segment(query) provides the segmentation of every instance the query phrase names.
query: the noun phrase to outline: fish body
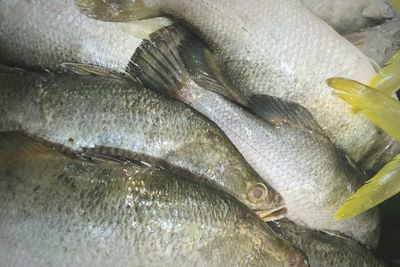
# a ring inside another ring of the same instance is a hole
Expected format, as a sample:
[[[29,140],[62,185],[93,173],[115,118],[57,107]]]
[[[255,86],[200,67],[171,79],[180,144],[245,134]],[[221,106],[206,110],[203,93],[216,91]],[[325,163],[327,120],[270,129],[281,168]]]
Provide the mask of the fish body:
[[[229,194],[186,177],[181,177],[163,170],[134,163],[119,163],[97,159],[85,160],[63,154],[16,133],[1,133],[0,138],[0,262],[2,266],[158,266],[219,266],[227,264],[231,266],[308,266],[304,255],[278,236],[250,210]]]
[[[161,164],[166,168],[178,168],[194,174],[199,179],[204,179],[219,186],[242,201],[248,206],[266,216],[266,211],[276,212],[276,216],[282,216],[284,202],[279,194],[267,185],[263,181],[246,162],[241,155],[219,129],[212,123],[183,104],[156,94],[136,83],[117,79],[90,76],[41,74],[15,71],[5,71],[0,73],[0,132],[12,131],[20,131],[62,146],[77,153],[96,154],[108,154]]]
[[[310,266],[332,266],[351,267],[356,266],[375,267],[388,266],[383,262],[375,257],[370,249],[362,245],[353,239],[338,235],[337,236],[309,229],[296,224],[286,219],[282,219],[274,222],[269,223],[272,229],[280,235],[292,243],[296,247],[303,250],[307,254]]]
[[[365,178],[362,172],[325,136],[323,131],[307,109],[297,104],[266,95],[252,96],[247,103],[239,105],[226,97],[215,92],[224,88],[212,74],[201,68],[207,65],[209,53],[199,40],[179,26],[173,25],[153,34],[136,51],[129,66],[129,72],[136,77],[147,87],[169,95],[186,103],[216,123],[260,176],[283,196],[288,211],[287,217],[297,223],[315,229],[340,232],[351,236],[364,243],[375,245],[379,234],[379,221],[377,210],[373,210],[349,220],[335,220],[334,215],[338,207],[360,187]]]
[[[67,62],[90,64],[96,65],[119,72],[124,70],[136,48],[144,37],[153,31],[169,24],[171,20],[160,18],[138,22],[120,23],[109,23],[93,20],[80,13],[73,0],[57,0],[53,1],[39,0],[28,1],[22,0],[14,1],[0,0],[0,63],[23,67],[38,68],[60,71],[64,71],[59,64]]]
[[[317,15],[331,26],[338,32],[341,34],[348,34],[359,31],[364,28],[370,27],[383,22],[394,17],[394,12],[387,1],[383,0],[338,0],[334,1],[320,0],[303,0],[303,2],[313,13]]]
[[[225,0],[201,1],[171,0],[167,1],[146,0],[142,1],[114,1],[86,0],[77,2],[83,11],[93,18],[105,20],[124,19],[124,14],[117,14],[113,17],[99,11],[108,9],[106,4],[112,3],[114,7],[122,6],[121,10],[130,10],[140,18],[156,14],[170,16],[182,20],[202,38],[213,51],[217,60],[232,87],[233,94],[238,98],[246,98],[254,94],[266,94],[299,103],[309,110],[332,141],[345,151],[347,155],[364,169],[378,169],[400,151],[400,144],[380,131],[363,116],[349,116],[350,109],[344,102],[334,96],[332,90],[326,85],[325,80],[332,77],[343,77],[367,83],[376,73],[368,58],[360,51],[307,8],[301,0],[270,1],[260,0],[247,1],[233,0],[227,4]],[[395,148],[386,150],[389,146]],[[133,19],[130,15],[127,20]]]

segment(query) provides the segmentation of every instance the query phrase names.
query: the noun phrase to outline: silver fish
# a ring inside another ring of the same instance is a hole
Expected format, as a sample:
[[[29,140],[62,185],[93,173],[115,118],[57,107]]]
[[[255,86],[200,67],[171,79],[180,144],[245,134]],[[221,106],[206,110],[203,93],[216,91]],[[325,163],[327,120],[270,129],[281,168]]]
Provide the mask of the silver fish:
[[[129,71],[149,88],[169,95],[186,103],[215,122],[227,136],[261,177],[281,194],[285,201],[288,212],[287,217],[297,223],[316,229],[341,232],[351,236],[364,243],[376,245],[379,229],[379,221],[377,211],[373,210],[348,220],[335,220],[334,215],[339,206],[361,186],[364,176],[327,137],[309,112],[303,106],[266,95],[253,95],[244,108],[214,91],[219,91],[223,93],[224,87],[208,68],[211,55],[199,40],[179,26],[172,25],[151,35],[149,40],[145,40],[133,56]],[[229,96],[229,90],[224,93]]]

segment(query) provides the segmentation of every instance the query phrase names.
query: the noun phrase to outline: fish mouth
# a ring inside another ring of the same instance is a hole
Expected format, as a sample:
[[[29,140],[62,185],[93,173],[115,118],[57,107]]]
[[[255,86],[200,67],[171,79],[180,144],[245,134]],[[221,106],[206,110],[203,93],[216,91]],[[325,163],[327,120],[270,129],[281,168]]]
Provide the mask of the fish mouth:
[[[273,221],[286,217],[287,211],[288,210],[284,207],[277,207],[279,208],[264,210],[256,210],[255,212],[262,220],[266,222]]]

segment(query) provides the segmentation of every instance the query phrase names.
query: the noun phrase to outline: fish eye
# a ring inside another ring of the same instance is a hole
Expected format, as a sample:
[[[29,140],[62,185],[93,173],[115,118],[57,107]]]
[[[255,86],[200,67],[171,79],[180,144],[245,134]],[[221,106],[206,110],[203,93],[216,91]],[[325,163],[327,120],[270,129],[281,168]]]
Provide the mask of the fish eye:
[[[258,183],[254,185],[253,185],[248,192],[248,198],[250,202],[254,203],[258,203],[266,199],[268,195],[268,191],[265,185],[261,184],[262,183]]]

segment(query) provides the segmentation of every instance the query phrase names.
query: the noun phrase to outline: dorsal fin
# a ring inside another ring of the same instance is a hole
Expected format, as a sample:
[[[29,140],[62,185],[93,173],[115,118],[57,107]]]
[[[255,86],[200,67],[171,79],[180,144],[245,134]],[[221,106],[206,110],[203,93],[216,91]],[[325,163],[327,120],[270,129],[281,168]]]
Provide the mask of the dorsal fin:
[[[249,98],[248,103],[248,107],[252,113],[271,124],[276,126],[285,125],[290,125],[303,127],[319,133],[324,135],[323,131],[315,119],[309,111],[304,107],[299,104],[290,101],[286,101],[276,97],[267,95],[254,95]]]

